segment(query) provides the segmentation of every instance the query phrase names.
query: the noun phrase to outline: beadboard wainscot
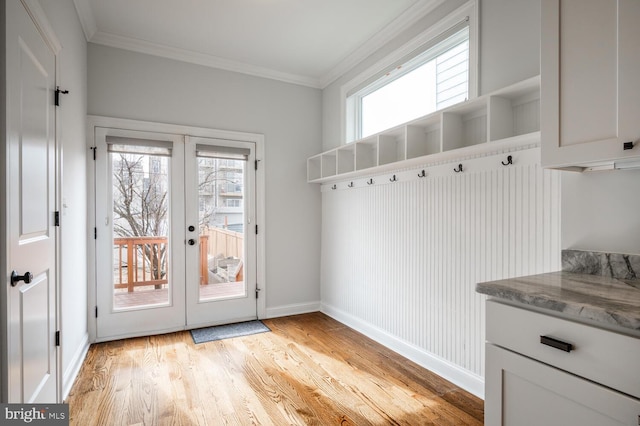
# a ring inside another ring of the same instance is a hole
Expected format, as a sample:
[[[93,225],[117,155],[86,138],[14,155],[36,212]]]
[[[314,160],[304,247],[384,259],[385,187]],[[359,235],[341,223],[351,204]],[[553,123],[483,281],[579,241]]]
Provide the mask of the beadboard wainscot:
[[[539,78],[534,78],[502,90],[311,158],[308,163],[310,182],[319,183],[322,195],[321,310],[326,313],[480,397],[484,396],[485,297],[474,292],[476,282],[554,271],[560,269],[560,172],[541,169],[539,141]]]
[[[398,170],[322,185],[322,242],[321,279],[322,311],[361,332],[480,397],[484,397],[484,297],[473,291],[477,282],[558,270],[560,266],[560,172],[541,169],[540,150],[536,145],[519,149],[513,148],[504,152]]]

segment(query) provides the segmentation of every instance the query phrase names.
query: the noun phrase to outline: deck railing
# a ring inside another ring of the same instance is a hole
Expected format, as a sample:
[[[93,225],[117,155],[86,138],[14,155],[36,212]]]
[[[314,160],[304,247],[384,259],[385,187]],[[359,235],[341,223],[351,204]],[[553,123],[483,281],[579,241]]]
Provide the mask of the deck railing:
[[[157,289],[168,283],[168,272],[169,264],[167,254],[168,237],[155,237],[122,237],[114,238],[114,288],[119,289],[127,289],[127,292],[133,292],[136,287],[151,286]],[[209,284],[209,257],[217,256],[243,258],[243,234],[218,228],[206,228],[201,231],[199,257],[200,284]]]

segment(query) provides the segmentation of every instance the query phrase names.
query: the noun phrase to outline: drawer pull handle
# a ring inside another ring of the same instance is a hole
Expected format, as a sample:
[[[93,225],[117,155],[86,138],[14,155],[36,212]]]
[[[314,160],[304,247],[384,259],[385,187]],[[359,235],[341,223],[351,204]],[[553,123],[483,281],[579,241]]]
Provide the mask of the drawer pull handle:
[[[565,342],[546,336],[540,336],[540,343],[567,352],[573,351],[573,344]]]

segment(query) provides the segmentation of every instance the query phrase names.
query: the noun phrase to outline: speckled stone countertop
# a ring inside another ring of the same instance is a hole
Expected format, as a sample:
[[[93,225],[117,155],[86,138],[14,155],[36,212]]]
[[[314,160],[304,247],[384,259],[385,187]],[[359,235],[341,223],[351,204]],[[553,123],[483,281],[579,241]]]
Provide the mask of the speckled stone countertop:
[[[476,286],[476,292],[502,299],[562,313],[568,316],[599,323],[605,326],[615,326],[640,331],[640,288],[623,280],[609,277],[563,271],[481,283]]]

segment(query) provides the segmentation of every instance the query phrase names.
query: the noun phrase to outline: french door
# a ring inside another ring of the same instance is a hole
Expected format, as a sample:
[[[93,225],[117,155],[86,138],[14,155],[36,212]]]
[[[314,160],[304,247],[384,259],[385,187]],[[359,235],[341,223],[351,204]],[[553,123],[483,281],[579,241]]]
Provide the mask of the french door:
[[[255,220],[255,173],[251,165],[255,154],[254,143],[189,137],[178,135],[96,127],[96,297],[96,338],[100,340],[159,333],[256,318],[255,277],[256,272],[255,233],[245,232]]]

